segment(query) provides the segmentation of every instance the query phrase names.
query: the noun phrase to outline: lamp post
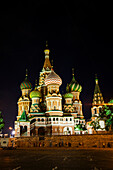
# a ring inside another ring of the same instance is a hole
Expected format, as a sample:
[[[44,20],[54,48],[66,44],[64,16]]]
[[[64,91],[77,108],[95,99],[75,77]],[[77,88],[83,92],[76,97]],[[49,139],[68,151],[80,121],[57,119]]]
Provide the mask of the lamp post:
[[[14,138],[15,133],[15,129],[14,131],[12,127],[9,127],[10,133],[10,137],[13,136]]]

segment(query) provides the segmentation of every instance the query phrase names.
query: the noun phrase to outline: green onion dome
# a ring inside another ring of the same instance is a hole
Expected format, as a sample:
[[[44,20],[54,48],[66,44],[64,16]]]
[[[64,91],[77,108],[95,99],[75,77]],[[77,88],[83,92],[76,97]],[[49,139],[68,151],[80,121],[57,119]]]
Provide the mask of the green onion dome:
[[[28,79],[27,68],[26,70],[26,75],[25,80],[21,83],[20,88],[21,90],[26,89],[31,89],[32,87],[32,85]]]
[[[69,84],[69,88],[71,92],[81,92],[82,90],[82,86],[80,85],[79,84],[75,79],[74,75],[73,73],[73,77],[71,83]]]
[[[34,98],[41,98],[42,96],[41,92],[39,90],[38,92],[37,85],[37,79],[35,82],[35,89],[30,93],[30,97],[31,99]]]
[[[31,99],[34,98],[41,98],[42,95],[41,94],[37,89],[33,89],[35,90],[30,93],[30,97]]]
[[[64,96],[64,98],[73,98],[73,94],[71,93],[66,93]]]

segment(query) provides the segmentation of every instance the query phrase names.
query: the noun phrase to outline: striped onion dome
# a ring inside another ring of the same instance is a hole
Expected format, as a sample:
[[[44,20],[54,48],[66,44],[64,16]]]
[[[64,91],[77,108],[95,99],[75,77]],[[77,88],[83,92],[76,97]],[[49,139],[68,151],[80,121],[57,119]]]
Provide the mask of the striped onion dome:
[[[35,89],[30,93],[30,97],[31,99],[34,98],[41,98],[42,97],[41,92],[38,91],[37,86],[37,81],[36,79],[35,85]]]
[[[52,84],[58,84],[60,86],[62,83],[62,79],[55,73],[53,69],[52,69],[50,74],[45,78],[45,84],[46,86]]]
[[[73,94],[71,93],[66,93],[64,96],[64,98],[73,98]]]
[[[25,80],[21,83],[20,88],[21,90],[26,89],[31,89],[32,87],[32,85],[28,79],[28,75],[27,70],[26,68],[26,75]]]
[[[69,85],[70,91],[73,92],[81,92],[82,90],[82,86],[80,85],[79,84],[75,79],[74,75],[73,73],[73,77],[71,83]]]

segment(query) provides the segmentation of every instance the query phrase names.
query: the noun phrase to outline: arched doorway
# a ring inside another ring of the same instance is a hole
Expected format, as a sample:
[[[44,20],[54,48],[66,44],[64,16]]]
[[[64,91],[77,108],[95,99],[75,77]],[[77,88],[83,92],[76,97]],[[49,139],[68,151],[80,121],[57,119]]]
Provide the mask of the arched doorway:
[[[45,136],[45,128],[44,127],[40,127],[38,130],[38,135],[41,136]]]
[[[27,126],[20,126],[20,136],[27,136]]]

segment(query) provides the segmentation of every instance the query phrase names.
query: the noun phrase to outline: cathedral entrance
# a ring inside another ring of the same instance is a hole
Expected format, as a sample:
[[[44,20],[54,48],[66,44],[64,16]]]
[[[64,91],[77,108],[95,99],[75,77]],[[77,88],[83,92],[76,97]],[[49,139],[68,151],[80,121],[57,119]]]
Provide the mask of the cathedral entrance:
[[[27,136],[27,126],[20,126],[20,136]]]
[[[41,136],[45,136],[45,128],[44,127],[40,127],[38,130],[38,135]]]
[[[70,127],[66,127],[63,129],[64,135],[71,135],[72,133],[72,128]]]

